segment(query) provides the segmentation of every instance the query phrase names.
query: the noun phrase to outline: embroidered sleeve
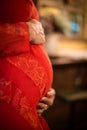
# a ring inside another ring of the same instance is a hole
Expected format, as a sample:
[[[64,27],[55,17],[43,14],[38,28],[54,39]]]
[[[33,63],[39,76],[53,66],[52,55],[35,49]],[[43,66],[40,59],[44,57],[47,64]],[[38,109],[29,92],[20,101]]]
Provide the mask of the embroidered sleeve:
[[[16,53],[20,52],[19,53],[22,51],[22,52],[28,50],[29,48],[29,32],[27,24],[23,22],[18,22],[20,23],[10,24],[5,24],[1,25],[0,23],[0,55],[4,55],[3,54],[5,55],[9,53],[11,54],[12,52],[15,56],[15,52]]]

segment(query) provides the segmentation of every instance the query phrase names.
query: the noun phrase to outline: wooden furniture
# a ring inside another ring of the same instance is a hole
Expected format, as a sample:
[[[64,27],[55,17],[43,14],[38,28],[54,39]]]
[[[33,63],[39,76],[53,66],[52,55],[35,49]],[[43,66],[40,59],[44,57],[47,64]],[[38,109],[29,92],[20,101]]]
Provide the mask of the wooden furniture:
[[[68,91],[60,90],[59,89],[57,94],[60,100],[65,103],[70,105],[70,109],[69,118],[67,130],[74,130],[76,126],[75,122],[76,118],[75,120],[76,116],[76,107],[79,103],[84,102],[84,104],[87,103],[87,90],[83,90],[81,89],[80,91],[80,89],[77,91],[74,89],[70,91],[66,90]]]
[[[44,113],[44,117],[45,117],[51,129],[52,130],[71,130],[71,129],[75,130],[79,130],[84,129],[85,126],[87,129],[87,61],[74,60],[70,59],[60,58],[53,58],[51,59],[53,66],[54,74],[53,87],[55,88],[56,92],[56,96],[55,100],[54,105],[50,108]]]
[[[84,129],[85,125],[87,129],[87,96],[85,91],[87,91],[87,60],[76,60],[68,58],[62,57],[58,57],[56,58],[51,58],[51,60],[53,67],[54,76],[53,83],[53,87],[56,91],[56,96],[55,100],[54,105],[47,110],[43,115],[47,121],[51,129],[52,130],[68,130],[66,129],[72,130],[70,129],[79,130],[84,130],[85,128]],[[51,19],[47,16],[57,16],[53,18],[60,18],[55,20],[61,20],[61,15],[63,19],[64,18],[65,18],[64,23],[65,23],[66,18],[70,18],[68,22],[72,24],[72,28],[73,26],[72,22],[76,23],[78,25],[76,31],[75,25],[71,32],[68,32],[62,29],[64,36],[63,38],[67,40],[70,45],[69,39],[72,40],[72,39],[77,40],[77,45],[80,39],[81,40],[83,41],[82,43],[83,43],[87,42],[82,40],[87,38],[87,12],[87,0],[42,0],[38,0],[38,10],[40,14],[42,24],[44,21],[45,25],[42,27],[46,27],[45,28],[46,37],[49,38],[48,36],[58,31],[58,33],[61,32],[60,24],[58,27],[60,28],[54,28],[54,21],[50,21]]]

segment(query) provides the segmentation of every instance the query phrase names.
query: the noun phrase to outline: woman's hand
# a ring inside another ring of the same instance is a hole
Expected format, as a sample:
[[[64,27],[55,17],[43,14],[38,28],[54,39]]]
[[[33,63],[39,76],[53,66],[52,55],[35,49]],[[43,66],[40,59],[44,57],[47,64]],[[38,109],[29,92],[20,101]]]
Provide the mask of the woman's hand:
[[[34,19],[30,19],[32,20],[28,20],[30,21],[28,22],[27,23],[29,27],[30,38],[30,42],[34,44],[38,44],[45,43],[45,37],[44,30],[41,23],[38,21]]]
[[[53,88],[51,88],[46,95],[46,96],[41,99],[38,104],[37,109],[37,113],[40,115],[51,106],[52,106],[54,101],[56,92],[55,91]]]

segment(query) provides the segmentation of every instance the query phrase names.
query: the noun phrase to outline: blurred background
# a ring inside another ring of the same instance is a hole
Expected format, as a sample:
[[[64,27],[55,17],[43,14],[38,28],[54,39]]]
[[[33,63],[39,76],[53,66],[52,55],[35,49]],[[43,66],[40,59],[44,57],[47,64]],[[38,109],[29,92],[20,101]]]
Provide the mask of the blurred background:
[[[51,130],[86,130],[87,128],[87,0],[35,0],[35,3],[38,9],[40,16],[40,21],[41,21],[44,28],[45,33],[46,37],[46,42],[45,44],[46,50],[49,56],[52,63],[54,76],[53,81],[53,87],[56,91],[56,97],[53,106],[48,109],[43,115],[47,121],[49,125]]]

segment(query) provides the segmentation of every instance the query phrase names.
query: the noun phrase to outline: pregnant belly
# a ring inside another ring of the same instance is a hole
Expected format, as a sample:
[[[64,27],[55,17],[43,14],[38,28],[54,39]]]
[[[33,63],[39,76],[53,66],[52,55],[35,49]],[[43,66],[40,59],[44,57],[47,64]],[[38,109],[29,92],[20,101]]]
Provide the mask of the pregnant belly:
[[[50,60],[45,49],[44,44],[39,44],[41,45],[30,45],[30,50],[33,55],[38,61],[45,69],[49,79],[49,84],[52,84],[53,77],[53,73],[51,61]]]
[[[6,60],[7,61],[13,66],[20,70],[30,78],[34,81],[35,85],[39,87],[40,91],[40,95],[41,97],[46,94],[49,89],[50,88],[52,84],[53,74],[51,63],[47,54],[43,45],[42,44],[40,45],[30,45],[30,51],[28,53],[24,53],[20,55],[16,56],[7,57]],[[5,70],[7,70],[7,66],[5,64],[5,59],[1,58],[0,60],[1,60],[0,68],[2,68],[1,70],[5,72]],[[11,68],[8,68],[10,70],[11,72]],[[9,66],[11,65],[9,64],[8,64]]]

